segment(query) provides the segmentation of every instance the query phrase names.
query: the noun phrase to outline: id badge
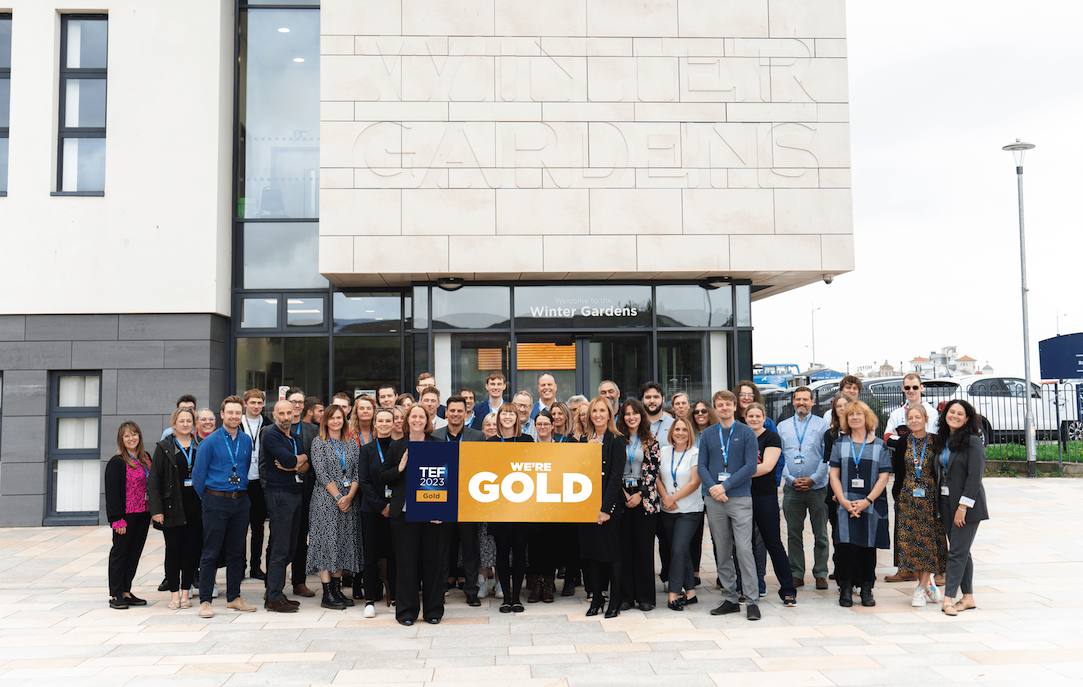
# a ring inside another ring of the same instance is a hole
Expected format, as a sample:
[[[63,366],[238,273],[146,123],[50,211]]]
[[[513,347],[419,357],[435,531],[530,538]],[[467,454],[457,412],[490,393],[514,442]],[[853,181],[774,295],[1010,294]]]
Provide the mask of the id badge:
[[[188,487],[193,487],[193,480],[191,479],[185,479],[183,485],[183,486]]]
[[[228,477],[228,482],[233,485],[240,485],[240,477],[235,473]]]
[[[633,488],[635,484],[635,480],[629,479],[625,479],[624,482],[624,486],[628,488]]]
[[[384,492],[384,498],[388,500],[392,498],[392,489],[389,487],[385,487]]]
[[[860,478],[856,478],[851,480],[851,484],[852,488],[857,489],[864,489],[864,480]]]
[[[727,472],[720,472],[718,476],[718,482],[721,483],[725,482],[730,476],[731,475]]]
[[[913,496],[917,498],[926,498],[926,493],[924,488],[914,488],[913,491]]]
[[[300,473],[295,473],[295,479],[296,483],[301,484],[303,484],[303,479]]]
[[[350,482],[348,479],[344,479],[343,482],[344,486],[348,488],[350,486]]]
[[[804,458],[802,457],[798,457],[794,459],[794,463],[798,465],[800,465],[804,463]]]
[[[946,497],[950,495],[949,492],[949,487],[947,486],[942,486],[940,491],[941,495]]]

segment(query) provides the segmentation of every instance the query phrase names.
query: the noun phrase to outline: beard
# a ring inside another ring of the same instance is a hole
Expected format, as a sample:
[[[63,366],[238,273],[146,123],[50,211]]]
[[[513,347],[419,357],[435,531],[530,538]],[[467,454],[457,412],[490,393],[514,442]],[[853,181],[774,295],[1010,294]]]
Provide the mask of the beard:
[[[660,402],[653,405],[649,404],[644,404],[648,414],[653,415],[657,414],[661,407],[661,403]]]
[[[291,419],[287,419],[283,421],[276,420],[276,425],[284,432],[288,434],[290,431],[292,424]]]

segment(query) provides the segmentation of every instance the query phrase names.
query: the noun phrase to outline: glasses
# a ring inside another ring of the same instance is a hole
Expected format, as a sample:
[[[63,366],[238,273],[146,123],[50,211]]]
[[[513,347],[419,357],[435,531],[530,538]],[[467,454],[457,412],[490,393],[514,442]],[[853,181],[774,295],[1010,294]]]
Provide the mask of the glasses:
[[[698,409],[694,411],[693,412],[694,415],[708,415],[708,411],[705,409]]]
[[[920,389],[920,386],[903,386],[903,390],[906,391],[912,391],[910,390],[916,391]]]
[[[531,406],[530,405],[523,403],[514,403],[515,407],[521,410],[527,409]]]
[[[755,395],[751,393],[742,393],[737,395],[741,398],[749,398],[754,399]]]

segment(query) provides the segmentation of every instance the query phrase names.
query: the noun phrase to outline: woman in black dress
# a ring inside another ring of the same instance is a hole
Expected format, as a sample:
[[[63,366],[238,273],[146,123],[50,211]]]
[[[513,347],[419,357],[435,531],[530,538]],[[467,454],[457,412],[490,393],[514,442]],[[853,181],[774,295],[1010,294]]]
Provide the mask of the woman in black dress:
[[[618,617],[620,610],[620,592],[622,577],[622,561],[620,547],[620,523],[624,505],[624,497],[621,478],[626,460],[627,440],[616,429],[613,410],[607,398],[597,395],[588,405],[589,424],[584,442],[602,444],[602,501],[596,524],[580,524],[580,556],[586,565],[588,590],[592,592],[591,604],[586,616],[596,616],[603,606],[604,573],[608,572],[610,591],[610,602],[605,614],[606,618]]]
[[[392,433],[395,420],[395,412],[389,408],[380,408],[374,413],[375,440],[366,444],[359,455],[358,480],[361,497],[360,507],[362,538],[366,546],[366,554],[363,565],[363,587],[366,597],[364,618],[376,618],[375,604],[382,597],[389,607],[395,598],[396,563],[392,545],[390,521],[390,492],[377,478],[379,471],[391,454]]]
[[[498,579],[504,595],[503,603],[498,610],[502,613],[522,613],[525,609],[520,598],[526,567],[526,554],[527,538],[532,528],[524,523],[490,522],[487,526],[487,533],[495,538],[497,555],[496,564]],[[489,442],[533,442],[532,436],[521,434],[521,425],[517,409],[513,403],[508,402],[501,405],[497,411],[497,435],[489,438]]]
[[[629,610],[635,603],[644,613],[653,610],[655,603],[654,574],[654,542],[658,528],[658,516],[661,510],[661,502],[657,486],[659,466],[659,443],[651,432],[648,423],[642,421],[647,411],[637,399],[627,399],[620,409],[616,427],[628,440],[627,458],[622,465],[624,512],[621,519],[621,552],[624,565],[621,587],[621,610]]]

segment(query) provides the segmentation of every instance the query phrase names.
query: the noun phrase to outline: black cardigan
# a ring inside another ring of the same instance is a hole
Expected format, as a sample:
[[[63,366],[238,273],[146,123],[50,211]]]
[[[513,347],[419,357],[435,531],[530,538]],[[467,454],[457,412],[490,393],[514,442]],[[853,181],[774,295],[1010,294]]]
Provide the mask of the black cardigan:
[[[127,465],[123,457],[118,452],[108,461],[105,472],[106,513],[108,521],[112,524],[125,517],[126,511],[126,483]]]
[[[376,481],[377,485],[389,485],[392,489],[392,496],[390,501],[389,518],[397,517],[401,514],[406,502],[406,479],[404,471],[399,471],[399,464],[403,455],[408,449],[409,439],[408,435],[401,439],[392,441],[389,450],[389,455],[385,455],[385,461],[379,470]],[[430,440],[430,436],[426,436],[426,441]]]
[[[153,456],[148,483],[149,511],[152,516],[159,514],[164,516],[163,527],[174,527],[187,524],[183,499],[183,480],[178,462],[183,462],[187,471],[186,457],[178,450],[173,434],[166,439],[158,442]],[[198,446],[198,438],[192,434],[192,451],[196,450]],[[193,452],[193,464],[195,455]]]
[[[622,477],[624,473],[624,464],[627,459],[627,439],[622,435],[615,435],[607,430],[603,438],[602,449],[602,496],[601,511],[611,516],[615,513],[617,508],[624,505]],[[580,443],[590,443],[585,436]]]

